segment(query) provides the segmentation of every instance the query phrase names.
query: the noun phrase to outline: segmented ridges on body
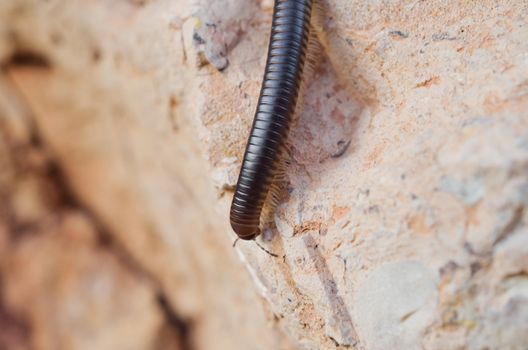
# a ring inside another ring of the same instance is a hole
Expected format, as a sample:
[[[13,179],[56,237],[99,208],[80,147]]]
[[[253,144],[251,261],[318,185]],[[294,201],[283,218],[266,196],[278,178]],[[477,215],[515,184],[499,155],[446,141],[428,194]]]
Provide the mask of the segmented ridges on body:
[[[260,95],[254,120],[231,208],[230,216],[231,224],[236,233],[243,239],[251,239],[260,233],[259,228],[260,219],[263,206],[279,166],[280,158],[295,112],[306,54],[306,49],[310,31],[310,23],[312,0],[276,0],[274,10],[273,20],[267,62]]]

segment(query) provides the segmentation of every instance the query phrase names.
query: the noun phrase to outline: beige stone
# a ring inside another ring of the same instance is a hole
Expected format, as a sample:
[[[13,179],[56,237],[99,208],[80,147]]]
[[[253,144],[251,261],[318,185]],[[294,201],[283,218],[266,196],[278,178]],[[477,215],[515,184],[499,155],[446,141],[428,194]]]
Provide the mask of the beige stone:
[[[10,324],[11,335],[0,340],[10,344],[23,343],[27,320],[40,325],[28,334],[32,344],[48,344],[50,337],[82,344],[83,333],[63,337],[54,323],[44,324],[47,296],[32,288],[24,300],[18,290],[53,274],[53,267],[71,260],[72,270],[56,274],[71,281],[70,299],[92,299],[79,288],[83,281],[115,280],[124,301],[139,298],[133,309],[100,315],[96,324],[83,323],[82,329],[96,329],[100,344],[127,344],[120,331],[137,326],[138,348],[149,348],[158,332],[181,337],[195,349],[461,349],[521,349],[528,341],[527,238],[528,158],[528,27],[525,1],[373,1],[323,0],[323,29],[319,35],[324,51],[305,91],[302,113],[291,133],[292,164],[287,172],[289,185],[275,216],[276,229],[268,230],[260,242],[281,257],[274,259],[251,242],[239,242],[235,250],[230,247],[234,237],[227,221],[230,201],[254,111],[264,65],[272,9],[270,1],[218,0],[91,1],[87,2],[10,0],[0,3],[0,61],[3,67],[1,81],[0,194],[9,193],[7,218],[38,226],[63,212],[61,195],[48,206],[46,189],[61,184],[73,201],[73,222],[81,210],[86,233],[70,238],[72,227],[62,223],[20,238],[20,246],[10,254],[12,227],[0,225],[1,276],[9,310],[0,309],[0,324]],[[40,246],[48,249],[36,255],[40,273],[25,272],[19,281],[17,266]],[[45,289],[60,311],[54,319],[67,319],[69,310],[60,288]],[[51,161],[62,173],[60,179],[39,175],[39,165]],[[11,153],[16,145],[36,148],[27,162],[18,164],[19,154]],[[112,242],[112,248],[98,246],[84,236],[97,236],[102,231]],[[187,325],[187,333],[170,323],[169,311]],[[109,330],[97,327],[113,317],[119,320]],[[141,317],[142,325],[130,324],[127,317]],[[96,309],[103,309],[106,301],[95,299]],[[24,179],[17,176],[21,168],[29,167]],[[85,255],[67,251],[77,245]],[[154,301],[162,295],[164,308]],[[104,260],[114,267],[103,270]]]
[[[284,257],[273,261],[250,243],[239,245],[244,258],[272,308],[304,349],[336,348],[336,344],[367,349],[455,349],[460,348],[521,349],[527,341],[528,327],[525,309],[527,298],[524,287],[526,264],[518,259],[526,255],[507,243],[526,236],[527,163],[527,92],[528,66],[525,57],[528,36],[525,1],[498,2],[427,2],[415,1],[369,2],[336,0],[323,2],[326,13],[321,40],[327,52],[306,92],[304,109],[297,127],[292,131],[293,165],[289,171],[289,193],[274,217],[277,229],[266,247]],[[202,121],[209,133],[205,139],[216,172],[226,174],[217,188],[232,188],[238,167],[223,161],[235,156],[240,161],[255,104],[263,65],[269,13],[264,13],[252,20],[257,24],[229,55],[230,67],[221,74],[206,75],[207,104],[202,108]],[[498,268],[496,254],[504,248],[509,252]],[[331,157],[350,140],[349,149],[339,158]],[[221,204],[227,213],[229,197]],[[512,281],[506,265],[515,270]]]
[[[5,286],[5,302],[12,313],[20,315],[27,320],[31,331],[31,345],[38,349],[154,349],[164,324],[163,314],[157,310],[156,295],[149,290],[148,285],[132,274],[126,273],[113,256],[102,247],[93,246],[93,242],[83,242],[83,237],[69,237],[73,235],[90,235],[90,228],[83,218],[75,213],[65,213],[59,218],[62,222],[57,229],[50,232],[38,232],[36,237],[21,238],[21,242],[13,245],[3,268],[3,282]]]

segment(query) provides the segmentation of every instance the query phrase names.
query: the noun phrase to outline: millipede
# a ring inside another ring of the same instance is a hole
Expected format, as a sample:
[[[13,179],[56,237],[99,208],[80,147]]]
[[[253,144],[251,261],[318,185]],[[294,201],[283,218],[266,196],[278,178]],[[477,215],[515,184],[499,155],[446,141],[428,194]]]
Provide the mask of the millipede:
[[[285,159],[287,137],[295,116],[301,88],[310,35],[313,4],[314,0],[275,0],[273,11],[272,26],[265,70],[255,114],[230,210],[230,223],[238,238],[244,240],[254,240],[263,230],[263,207],[276,205],[276,185],[279,180]]]

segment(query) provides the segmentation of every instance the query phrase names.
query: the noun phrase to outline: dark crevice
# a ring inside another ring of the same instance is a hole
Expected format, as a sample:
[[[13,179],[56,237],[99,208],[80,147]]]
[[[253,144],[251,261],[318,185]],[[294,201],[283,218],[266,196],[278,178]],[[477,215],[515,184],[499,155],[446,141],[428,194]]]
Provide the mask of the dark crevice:
[[[495,246],[503,241],[515,231],[522,222],[524,211],[524,207],[522,206],[518,206],[515,210],[510,221],[507,224],[500,233],[493,245]]]
[[[528,271],[523,270],[513,273],[512,273],[505,275],[503,279],[505,280],[512,279],[516,279],[520,278],[524,279],[528,279]]]
[[[18,50],[13,53],[4,66],[10,67],[14,66],[23,67],[50,68],[51,66],[49,60],[43,55],[33,51],[25,50]]]
[[[93,211],[80,202],[71,189],[68,181],[59,164],[55,161],[51,161],[50,164],[49,176],[56,185],[63,200],[62,205],[82,211],[89,219],[98,235],[98,242],[102,248],[110,251],[119,262],[130,273],[149,284],[153,290],[157,295],[157,300],[166,321],[171,330],[178,336],[179,342],[179,348],[183,350],[193,350],[190,334],[191,334],[191,323],[180,318],[170,304],[161,287],[161,283],[136,260],[119,241],[115,239],[110,230],[97,216]]]
[[[161,309],[165,316],[165,318],[168,322],[170,327],[176,331],[180,336],[180,349],[185,350],[194,350],[194,347],[192,343],[192,322],[181,318],[173,311],[165,295],[161,293],[159,293],[157,299]]]
[[[3,294],[2,276],[0,274],[0,349],[24,349],[28,348],[28,340],[30,339],[31,329],[27,322],[7,309]]]
[[[0,217],[8,226],[10,234],[9,237],[10,241],[14,243],[23,239],[27,236],[40,231],[43,227],[59,220],[61,216],[60,213],[69,209],[78,207],[76,200],[65,186],[57,163],[53,161],[46,149],[43,145],[37,133],[32,132],[28,143],[24,144],[17,143],[10,139],[7,129],[0,120],[0,135],[6,142],[10,151],[12,165],[15,171],[15,175],[17,179],[31,178],[38,178],[39,192],[46,204],[46,209],[48,213],[58,214],[60,215],[45,215],[37,220],[19,220],[10,207],[10,200],[11,194],[9,190],[0,196]]]

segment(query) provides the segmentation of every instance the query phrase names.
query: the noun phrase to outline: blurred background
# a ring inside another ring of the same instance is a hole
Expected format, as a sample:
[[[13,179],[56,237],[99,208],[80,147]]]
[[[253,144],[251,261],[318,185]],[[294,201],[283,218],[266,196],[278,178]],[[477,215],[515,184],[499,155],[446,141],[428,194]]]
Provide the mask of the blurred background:
[[[6,0],[0,6],[0,350],[43,349],[257,349],[288,348],[283,333],[271,322],[263,303],[231,244],[233,240],[226,218],[217,213],[217,193],[208,174],[210,170],[200,145],[200,136],[190,117],[198,112],[199,88],[190,77],[196,73],[184,46],[182,26],[191,13],[190,1],[46,1]],[[185,88],[194,97],[183,100]]]

